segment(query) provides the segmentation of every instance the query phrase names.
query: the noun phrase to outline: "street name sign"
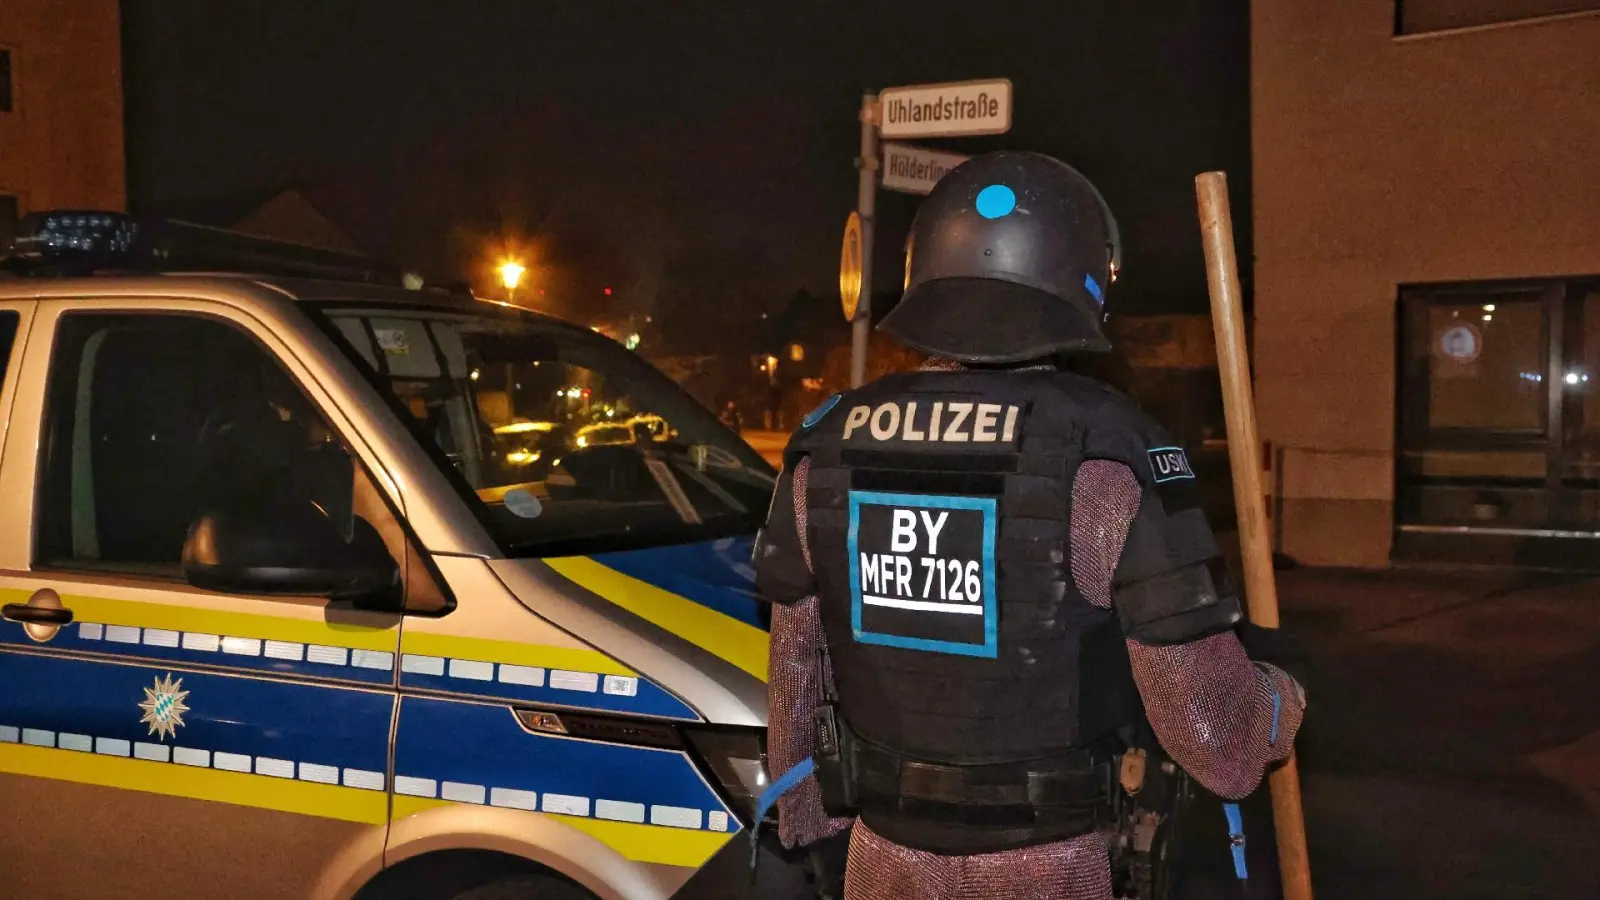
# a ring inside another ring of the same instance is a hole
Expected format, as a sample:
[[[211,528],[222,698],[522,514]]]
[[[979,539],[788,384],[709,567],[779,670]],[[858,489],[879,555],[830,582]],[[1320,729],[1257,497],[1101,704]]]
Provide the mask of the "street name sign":
[[[882,138],[952,137],[1001,134],[1010,130],[1012,122],[1012,85],[1008,78],[886,88],[880,92],[878,124]]]

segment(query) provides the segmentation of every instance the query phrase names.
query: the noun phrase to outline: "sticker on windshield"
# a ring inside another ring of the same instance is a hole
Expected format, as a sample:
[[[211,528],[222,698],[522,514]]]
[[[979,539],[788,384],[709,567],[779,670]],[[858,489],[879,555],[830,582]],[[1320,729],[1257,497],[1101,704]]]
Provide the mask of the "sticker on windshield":
[[[693,445],[689,450],[690,459],[697,468],[703,471],[707,467],[734,469],[742,468],[742,464],[738,458],[730,452],[722,448],[703,444]]]
[[[997,502],[995,498],[921,495],[852,491],[849,496],[849,555],[853,635],[857,642],[920,651],[992,658],[997,656],[996,562]]]
[[[403,328],[378,328],[373,329],[375,338],[380,348],[387,354],[401,356],[409,354],[409,344],[406,332]]]
[[[537,518],[542,512],[542,505],[538,499],[526,489],[516,488],[506,492],[503,498],[505,508],[514,515],[527,519]]]
[[[673,474],[667,463],[659,459],[647,458],[645,464],[664,495],[685,524],[700,525],[702,521],[697,511],[684,491],[681,484]]]

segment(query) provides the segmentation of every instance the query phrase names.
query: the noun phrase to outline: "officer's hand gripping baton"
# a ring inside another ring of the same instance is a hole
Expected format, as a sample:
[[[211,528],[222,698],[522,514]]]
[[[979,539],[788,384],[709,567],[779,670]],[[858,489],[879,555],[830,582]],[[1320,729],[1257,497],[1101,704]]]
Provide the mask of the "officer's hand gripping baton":
[[[1243,562],[1243,573],[1250,621],[1258,627],[1276,629],[1280,622],[1257,428],[1226,179],[1224,172],[1212,171],[1196,176],[1196,189],[1220,373]],[[1313,900],[1299,781],[1295,757],[1291,754],[1285,764],[1271,772],[1269,780],[1284,900]]]

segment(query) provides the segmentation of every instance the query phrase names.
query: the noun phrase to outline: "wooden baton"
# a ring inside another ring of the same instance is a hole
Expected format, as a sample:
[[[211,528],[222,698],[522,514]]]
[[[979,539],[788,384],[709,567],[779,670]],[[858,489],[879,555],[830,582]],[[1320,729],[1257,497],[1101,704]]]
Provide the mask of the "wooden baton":
[[[1224,405],[1228,443],[1242,553],[1243,573],[1249,620],[1258,627],[1278,629],[1280,622],[1260,449],[1226,176],[1225,172],[1213,171],[1196,176],[1196,191]],[[1269,782],[1284,900],[1313,900],[1299,779],[1295,757],[1291,754],[1284,765],[1270,773]]]

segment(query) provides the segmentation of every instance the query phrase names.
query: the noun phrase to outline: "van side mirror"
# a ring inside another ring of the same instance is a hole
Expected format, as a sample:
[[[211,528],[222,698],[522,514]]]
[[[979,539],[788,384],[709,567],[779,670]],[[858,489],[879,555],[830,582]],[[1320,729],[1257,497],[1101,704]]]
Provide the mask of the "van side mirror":
[[[375,528],[357,516],[352,539],[346,542],[333,521],[311,502],[301,501],[289,503],[276,502],[247,509],[206,509],[191,525],[183,548],[182,563],[186,582],[196,587],[220,592],[277,596],[318,596],[351,601],[362,607],[397,605],[400,591],[400,572]]]

